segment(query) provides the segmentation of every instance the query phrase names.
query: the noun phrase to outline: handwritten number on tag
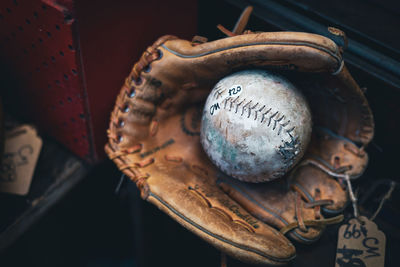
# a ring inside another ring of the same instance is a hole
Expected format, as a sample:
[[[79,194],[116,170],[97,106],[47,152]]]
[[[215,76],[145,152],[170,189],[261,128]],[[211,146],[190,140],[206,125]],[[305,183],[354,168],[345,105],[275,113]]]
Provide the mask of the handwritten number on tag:
[[[4,192],[22,195],[26,195],[28,192],[40,151],[42,145],[42,141],[34,128],[28,125],[22,125],[13,129],[6,131],[5,136],[6,137],[2,162],[0,169],[0,192]]]
[[[366,237],[367,236],[367,232],[366,228],[362,225],[359,225],[360,226],[359,229],[357,224],[347,224],[346,228],[343,235],[344,238],[347,239],[353,238],[356,239],[360,238],[362,236]]]
[[[28,145],[24,145],[18,149],[17,153],[15,153],[15,157],[16,165],[21,166],[29,163],[29,156],[33,153],[33,149],[31,145],[27,144]]]
[[[365,257],[365,258],[374,257],[380,256],[380,253],[376,252],[378,249],[377,245],[379,245],[379,241],[377,238],[373,237],[368,237],[370,238],[365,238],[363,241],[363,246],[368,249],[365,251],[370,254],[366,256]],[[370,241],[372,242],[369,242]]]
[[[346,224],[342,225],[339,230],[339,236],[336,257],[336,266],[339,267],[361,266],[370,267],[384,267],[385,245],[386,240],[384,233],[377,228],[376,224],[365,217],[360,217],[360,220],[352,219]]]
[[[339,258],[337,258],[337,263],[340,267],[361,266],[366,266],[364,262],[359,258],[353,258],[353,256],[359,256],[363,254],[363,250],[351,249],[346,248],[346,245],[344,245],[343,248],[338,248],[337,250],[337,254],[341,254],[343,256]]]

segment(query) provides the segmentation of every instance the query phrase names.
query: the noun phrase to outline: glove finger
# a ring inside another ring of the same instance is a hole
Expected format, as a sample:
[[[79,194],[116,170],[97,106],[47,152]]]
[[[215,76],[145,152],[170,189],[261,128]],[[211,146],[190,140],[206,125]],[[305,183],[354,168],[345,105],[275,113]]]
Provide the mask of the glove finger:
[[[292,244],[280,233],[252,216],[235,201],[230,198],[220,190],[205,177],[201,177],[201,173],[189,167],[183,163],[173,168],[168,167],[167,174],[164,169],[162,173],[152,172],[152,176],[148,181],[150,192],[148,200],[165,212],[185,227],[228,254],[247,262],[257,263],[280,264],[286,263],[294,258],[295,250]],[[185,181],[175,178],[185,172]]]
[[[261,184],[254,184],[241,182],[227,177],[225,177],[218,180],[218,184],[222,190],[238,202],[249,211],[252,215],[268,224],[272,225],[284,233],[288,233],[291,238],[299,242],[306,243],[310,243],[316,241],[320,236],[327,222],[321,215],[317,213],[313,207],[308,207],[299,194],[289,188],[285,177],[276,181]]]
[[[330,202],[323,205],[322,210],[328,215],[335,215],[342,212],[348,203],[349,199],[346,184],[343,177],[346,175],[353,179],[359,177],[364,171],[368,162],[368,155],[349,140],[343,137],[339,136],[328,130],[323,128],[315,128],[309,149],[304,159],[295,170],[292,171],[290,181],[291,187],[298,191],[310,204],[316,201],[315,196],[318,195],[318,199],[322,200],[326,200]]]
[[[299,166],[293,173],[293,178],[290,183],[292,188],[298,192],[308,203],[315,203],[316,201],[325,200],[326,202],[321,207],[321,209],[325,215],[330,216],[340,214],[346,207],[348,203],[348,194],[344,184],[339,182],[334,178],[330,176],[313,165],[308,164],[303,166]]]
[[[143,141],[139,144],[131,146],[139,148],[121,156],[120,152],[112,151],[111,145],[106,147],[107,151],[117,164],[119,168],[136,182],[142,193],[142,197],[155,205],[185,227],[227,254],[250,263],[279,265],[287,263],[295,257],[295,248],[283,234],[252,216],[248,211],[218,188],[216,184],[216,169],[207,158],[202,149],[199,140],[200,117],[201,113],[199,107],[193,107],[188,110],[167,118],[157,125],[150,127],[151,139]]]
[[[359,145],[365,146],[372,140],[374,133],[374,122],[372,113],[367,100],[362,91],[353,79],[345,66],[337,75],[331,75],[327,73],[317,74],[312,74],[305,76],[301,73],[294,73],[291,78],[296,86],[300,88],[308,100],[312,112],[314,126],[323,127]]]

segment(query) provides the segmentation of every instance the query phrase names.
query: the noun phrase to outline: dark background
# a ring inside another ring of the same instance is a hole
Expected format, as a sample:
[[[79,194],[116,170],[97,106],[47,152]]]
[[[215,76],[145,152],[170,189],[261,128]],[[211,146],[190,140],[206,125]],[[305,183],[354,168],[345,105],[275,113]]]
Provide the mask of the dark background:
[[[112,162],[106,160],[92,167],[87,177],[76,186],[38,222],[31,227],[20,239],[0,254],[0,266],[160,266],[219,266],[220,254],[212,247],[187,231],[150,204],[140,200],[135,186],[125,179],[118,195],[114,192],[121,175]],[[335,26],[345,30],[351,41],[363,46],[350,47],[345,56],[351,72],[362,87],[367,88],[366,94],[374,114],[376,123],[376,135],[373,143],[369,146],[370,164],[364,176],[355,183],[362,201],[361,209],[364,215],[372,215],[388,186],[377,183],[389,179],[399,182],[398,171],[399,132],[400,97],[398,64],[389,64],[391,59],[397,63],[400,58],[400,35],[398,29],[400,25],[400,9],[397,1],[359,0],[333,1],[333,2],[309,0],[295,1],[215,1],[207,0],[199,2],[199,35],[205,36],[212,40],[225,36],[214,27],[220,23],[231,30],[242,9],[249,2],[255,6],[257,12],[250,20],[248,28],[258,31],[293,30],[321,31],[319,26]],[[399,190],[395,189],[391,199],[387,201],[376,221],[379,227],[384,230],[388,240],[386,250],[386,266],[400,266],[396,254],[400,249],[400,197]],[[309,246],[296,245],[298,252],[298,257],[292,266],[333,266],[336,246],[337,226],[329,228],[317,243]],[[244,266],[232,259],[228,259],[229,266]],[[269,4],[280,4],[272,9],[265,8]],[[344,213],[348,219],[351,215],[351,208]],[[150,13],[146,23],[152,23]],[[375,186],[377,190],[367,191]],[[308,17],[312,22],[303,20]]]

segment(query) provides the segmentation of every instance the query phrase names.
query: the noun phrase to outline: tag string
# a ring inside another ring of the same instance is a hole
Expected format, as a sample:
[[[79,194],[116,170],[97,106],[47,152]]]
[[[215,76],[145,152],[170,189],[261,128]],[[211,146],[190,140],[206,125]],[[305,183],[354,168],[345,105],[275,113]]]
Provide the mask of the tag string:
[[[121,174],[121,176],[117,185],[114,192],[116,196],[117,195],[118,195],[122,186],[123,183],[125,179],[125,174]]]
[[[344,175],[344,178],[347,184],[349,195],[352,203],[354,215],[355,218],[358,218],[359,216],[358,208],[357,203],[357,199],[352,188],[351,182],[350,180],[350,176],[348,175]]]
[[[326,167],[318,162],[314,160],[307,160],[303,161],[302,165],[311,164],[319,168],[328,174],[334,177],[343,179],[346,181],[349,194],[352,204],[354,213],[354,217],[358,219],[359,215],[357,203],[357,199],[355,196],[350,180],[350,176],[347,174],[339,174],[334,172],[330,170]]]
[[[370,219],[371,221],[375,220],[376,216],[378,215],[382,208],[385,201],[389,200],[396,186],[396,183],[393,181],[391,181],[389,190],[387,192],[383,197],[380,202],[378,207],[374,214],[372,215]]]

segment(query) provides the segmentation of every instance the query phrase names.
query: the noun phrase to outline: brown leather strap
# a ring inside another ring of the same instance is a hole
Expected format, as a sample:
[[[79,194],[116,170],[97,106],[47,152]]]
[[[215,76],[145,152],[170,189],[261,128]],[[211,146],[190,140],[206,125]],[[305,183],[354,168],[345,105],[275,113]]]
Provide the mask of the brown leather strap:
[[[230,31],[220,24],[217,25],[217,27],[221,32],[230,37],[243,34],[250,33],[247,31],[245,31],[248,21],[253,10],[253,6],[249,6],[245,8],[245,9],[242,13],[237,22],[235,25],[234,29],[231,31]]]
[[[153,61],[158,59],[161,55],[158,49],[158,47],[164,43],[169,40],[178,39],[176,36],[168,35],[166,35],[157,40],[152,46],[148,47],[146,51],[144,52],[139,60],[134,66],[131,73],[131,79],[137,84],[138,84],[142,81],[140,81],[140,76],[141,72],[147,68],[150,64]]]
[[[315,201],[309,203],[305,203],[304,206],[306,208],[313,208],[319,206],[327,205],[331,205],[333,202],[333,201],[329,199],[327,199],[321,200],[323,199]]]
[[[326,225],[335,224],[339,223],[343,220],[344,216],[342,215],[338,215],[338,216],[330,218],[318,220],[305,220],[304,223],[307,226],[318,227],[320,228]],[[298,222],[294,222],[287,225],[280,230],[281,233],[284,234],[298,227]]]
[[[221,32],[230,37],[237,35],[227,29],[223,26],[220,24],[218,24],[217,27]]]

